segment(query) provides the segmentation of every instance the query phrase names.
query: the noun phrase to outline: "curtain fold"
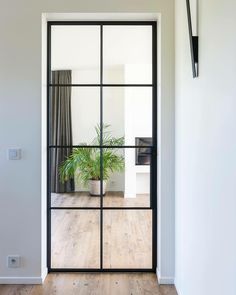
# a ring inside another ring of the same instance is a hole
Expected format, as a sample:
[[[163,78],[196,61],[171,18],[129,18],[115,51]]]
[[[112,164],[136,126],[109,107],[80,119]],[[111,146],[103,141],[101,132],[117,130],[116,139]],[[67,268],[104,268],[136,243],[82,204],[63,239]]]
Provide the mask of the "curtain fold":
[[[52,87],[51,92],[50,105],[49,109],[50,115],[50,145],[61,145],[70,146],[73,144],[72,135],[71,105],[71,86],[66,87]],[[74,180],[70,180],[64,183],[60,182],[59,168],[63,161],[71,154],[72,148],[56,148],[51,150],[50,158],[51,168],[51,192],[60,193],[70,192],[74,191]],[[72,75],[71,70],[62,70],[58,71],[52,71],[52,84],[71,84],[71,77]]]

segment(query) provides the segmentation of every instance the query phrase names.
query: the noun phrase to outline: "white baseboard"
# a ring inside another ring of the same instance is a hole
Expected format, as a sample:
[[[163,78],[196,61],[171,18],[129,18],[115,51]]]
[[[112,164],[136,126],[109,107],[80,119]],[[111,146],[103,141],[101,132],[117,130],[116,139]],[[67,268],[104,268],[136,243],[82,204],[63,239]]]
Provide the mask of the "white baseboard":
[[[43,278],[41,277],[0,277],[0,284],[42,284],[43,282]]]
[[[179,295],[183,294],[181,293],[177,282],[176,283],[176,279],[174,284],[175,284],[176,291],[178,295]]]
[[[44,281],[47,275],[48,271],[49,270],[45,269],[41,277],[0,277],[0,284],[43,284]]]
[[[41,276],[42,280],[42,285],[48,273],[48,268],[45,268],[42,273],[42,278]]]
[[[157,268],[156,271],[156,272],[158,283],[161,285],[174,285],[175,280],[174,277],[165,277],[161,276],[160,272]]]

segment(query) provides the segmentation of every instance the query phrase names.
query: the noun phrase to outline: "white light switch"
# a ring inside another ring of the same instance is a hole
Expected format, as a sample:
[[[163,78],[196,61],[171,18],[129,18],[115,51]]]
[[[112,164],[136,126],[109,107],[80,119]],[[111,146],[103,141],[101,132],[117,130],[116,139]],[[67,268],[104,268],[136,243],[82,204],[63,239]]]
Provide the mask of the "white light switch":
[[[20,160],[21,158],[21,149],[17,149],[11,148],[12,149],[8,149],[8,159],[11,160]]]

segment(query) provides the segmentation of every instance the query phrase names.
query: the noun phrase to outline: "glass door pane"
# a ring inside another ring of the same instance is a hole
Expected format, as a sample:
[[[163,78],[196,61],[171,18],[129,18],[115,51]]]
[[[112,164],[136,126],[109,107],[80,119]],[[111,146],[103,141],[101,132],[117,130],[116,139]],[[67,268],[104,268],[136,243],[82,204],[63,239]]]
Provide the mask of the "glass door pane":
[[[72,84],[98,84],[100,81],[100,26],[72,25],[56,25],[51,27],[51,71],[62,70],[73,70]]]
[[[66,121],[71,120],[71,143],[74,145],[99,145],[96,128],[100,128],[100,87],[83,87],[61,86],[52,86],[50,89],[49,107],[50,113],[50,126],[51,140],[50,144],[54,145],[56,136],[61,128],[60,136],[68,137],[67,131],[63,129]],[[66,107],[69,108],[66,114],[65,109]],[[61,138],[61,142],[66,141]],[[68,112],[70,112],[70,117],[68,116]],[[72,78],[73,76],[73,70],[72,72]]]
[[[104,246],[103,264],[104,268],[113,269],[148,269],[152,268],[152,210],[104,210],[104,233],[103,248]]]
[[[133,146],[137,145],[137,138],[147,138],[146,144],[152,146],[152,124],[153,120],[152,95],[152,87],[104,87],[103,92],[103,123],[110,126],[105,129],[110,135],[112,137],[118,138],[123,137],[123,145],[128,146]],[[113,145],[113,141],[105,142],[104,145]]]
[[[51,227],[52,231],[51,242],[51,264],[52,268],[100,268],[100,210],[61,210],[52,210],[51,215]]]
[[[93,178],[100,178],[100,149],[92,147],[76,147],[72,148],[51,148],[50,152],[51,166],[51,207],[56,208],[54,207],[66,208],[64,207],[83,208],[85,207],[90,208],[95,208],[100,207],[101,200],[100,195],[100,181],[90,180]],[[73,165],[73,173],[71,174],[70,170]]]
[[[126,208],[134,207],[149,208],[151,204],[150,196],[151,197],[150,191],[151,181],[151,148],[103,148],[103,167],[105,176],[106,192],[103,198],[103,207]]]
[[[103,47],[104,55],[103,66],[104,78],[103,80],[105,84],[152,84],[152,26],[132,25],[116,25],[114,26],[110,26],[104,26],[103,31]]]

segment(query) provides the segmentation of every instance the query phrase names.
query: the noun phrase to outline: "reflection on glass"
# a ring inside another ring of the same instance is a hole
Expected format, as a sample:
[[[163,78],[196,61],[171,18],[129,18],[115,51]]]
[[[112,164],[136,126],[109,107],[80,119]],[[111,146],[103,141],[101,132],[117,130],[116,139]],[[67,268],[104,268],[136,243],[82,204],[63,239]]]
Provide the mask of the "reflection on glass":
[[[68,149],[59,148],[51,149],[51,153],[50,157],[52,165],[51,166],[51,207],[100,207],[100,194],[101,190],[100,179],[100,150],[97,148],[89,147],[81,148],[66,148]]]
[[[104,77],[104,83],[125,84],[148,84],[152,83],[152,26],[133,26],[131,25],[127,26],[123,25],[121,26],[104,26],[103,31],[103,44],[104,59],[103,61],[104,65],[103,69]]]
[[[97,210],[52,210],[51,215],[51,268],[100,268],[100,212]]]
[[[124,136],[124,145],[135,145],[135,138],[140,137],[145,137],[152,138],[152,89],[149,87],[104,87],[103,96],[103,119],[106,124],[109,124],[110,135],[114,137],[120,137]]]
[[[72,84],[94,84],[99,83],[100,79],[100,26],[75,26],[71,25],[69,26],[52,26],[51,33],[51,71],[60,70],[72,70]]]
[[[133,269],[152,268],[152,210],[104,210],[103,214],[104,218],[103,224],[104,222],[103,259],[103,267],[112,269],[117,268],[128,268]]]
[[[104,180],[106,184],[106,192],[103,198],[103,206],[106,207],[150,207],[150,164],[140,165],[136,165],[136,155],[138,149],[132,148],[121,149],[111,148],[103,148],[104,159],[104,170],[107,169],[106,176]],[[108,169],[107,168],[107,164],[111,166],[112,161],[116,162],[113,164],[115,167],[111,170]],[[111,155],[111,159],[112,160],[108,161],[109,155]],[[115,172],[116,165],[118,169]]]

